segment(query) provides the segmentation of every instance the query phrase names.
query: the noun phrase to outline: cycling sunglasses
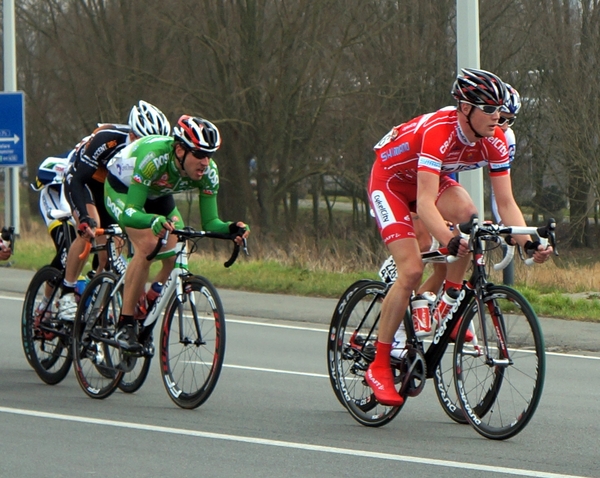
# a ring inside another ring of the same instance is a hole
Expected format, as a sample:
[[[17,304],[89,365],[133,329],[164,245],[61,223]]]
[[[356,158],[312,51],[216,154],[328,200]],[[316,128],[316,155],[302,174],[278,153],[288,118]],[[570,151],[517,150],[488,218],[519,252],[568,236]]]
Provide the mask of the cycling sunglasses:
[[[189,151],[196,159],[211,158],[213,154],[214,153],[210,152],[203,151],[199,149],[188,149],[188,153]]]
[[[517,117],[516,116],[509,118],[501,116],[498,121],[498,125],[501,126],[503,126],[506,122],[510,128],[515,122]]]
[[[486,114],[490,115],[494,114],[499,111],[502,107],[502,105],[498,106],[490,105],[480,105],[468,102],[464,102],[475,107],[479,109],[485,113]]]

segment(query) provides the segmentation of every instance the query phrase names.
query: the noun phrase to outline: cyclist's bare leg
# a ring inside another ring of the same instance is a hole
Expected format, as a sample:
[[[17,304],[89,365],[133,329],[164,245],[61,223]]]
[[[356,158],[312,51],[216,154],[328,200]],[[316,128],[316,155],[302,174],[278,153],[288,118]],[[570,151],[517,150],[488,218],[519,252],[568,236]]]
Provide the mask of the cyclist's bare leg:
[[[425,292],[432,292],[437,295],[438,292],[441,288],[447,273],[446,264],[438,263],[433,263],[432,266],[433,270],[431,275],[422,283],[417,292],[417,293],[421,294]]]
[[[400,324],[404,316],[412,291],[416,289],[422,276],[423,270],[423,264],[420,255],[418,243],[415,239],[407,238],[389,243],[388,248],[398,266],[399,275],[397,279],[386,296],[382,304],[381,318],[379,324],[379,342],[392,343],[394,335]]]
[[[164,284],[167,280],[170,274],[174,267],[176,258],[177,257],[173,256],[162,260],[162,267],[156,275],[154,281],[160,282]]]
[[[390,361],[390,355],[392,348],[392,342],[400,324],[404,317],[412,291],[417,287],[422,277],[423,267],[417,240],[413,238],[404,238],[388,244],[388,248],[391,253],[398,268],[398,277],[386,295],[382,303],[375,359],[370,365],[365,375],[365,380],[375,394],[376,399],[382,404],[392,406],[401,406],[405,400],[396,392]]]
[[[418,289],[418,293],[421,293],[429,291],[437,294],[442,285],[446,275],[446,268],[445,264],[437,263],[432,265],[433,267],[433,272],[423,283]],[[413,225],[419,246],[420,252],[426,252],[430,250],[432,245],[432,238],[422,221],[416,213],[411,213],[413,221]]]
[[[134,255],[127,268],[125,279],[122,315],[129,315],[133,316],[136,304],[140,296],[144,291],[146,283],[148,279],[151,262],[146,260],[146,256],[154,250],[157,242],[157,238],[153,233],[151,229],[143,229],[125,228],[129,239],[132,243],[134,251]],[[172,249],[175,246],[177,238],[175,236],[171,236],[164,250]],[[165,261],[163,261],[163,268],[162,273],[165,268]],[[174,264],[174,258],[172,260]]]
[[[446,188],[439,197],[436,203],[437,208],[444,219],[455,224],[459,224],[468,221],[472,215],[478,213],[474,203],[465,189],[459,186]],[[467,256],[447,265],[446,279],[455,283],[462,283],[464,277],[470,261],[470,256]]]

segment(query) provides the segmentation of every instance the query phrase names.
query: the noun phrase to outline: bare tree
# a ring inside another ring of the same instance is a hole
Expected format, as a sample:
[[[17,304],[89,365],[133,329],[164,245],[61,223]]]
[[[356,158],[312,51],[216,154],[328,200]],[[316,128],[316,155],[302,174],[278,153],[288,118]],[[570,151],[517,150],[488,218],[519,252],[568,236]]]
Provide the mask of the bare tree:
[[[354,229],[372,234],[374,245],[378,239],[369,215],[365,187],[373,160],[372,146],[394,125],[454,102],[448,92],[456,73],[456,16],[454,0],[295,0],[30,0],[18,3],[19,85],[27,94],[28,155],[30,176],[44,157],[66,151],[100,121],[124,122],[130,106],[141,98],[154,103],[174,120],[182,113],[204,116],[218,124],[225,142],[216,158],[222,177],[220,204],[224,217],[246,218],[265,233],[308,229],[318,239],[331,229],[339,231],[334,205],[336,193],[351,196]],[[598,116],[599,0],[535,2],[523,0],[481,0],[481,65],[510,82],[521,92],[525,103],[516,126],[518,149],[512,178],[520,204],[535,196],[532,206],[535,217],[543,213],[550,187],[569,198],[571,222],[575,244],[585,244],[589,199],[599,193]],[[308,193],[312,196],[312,221],[300,221],[299,198]],[[320,216],[320,197],[329,205],[324,222]]]

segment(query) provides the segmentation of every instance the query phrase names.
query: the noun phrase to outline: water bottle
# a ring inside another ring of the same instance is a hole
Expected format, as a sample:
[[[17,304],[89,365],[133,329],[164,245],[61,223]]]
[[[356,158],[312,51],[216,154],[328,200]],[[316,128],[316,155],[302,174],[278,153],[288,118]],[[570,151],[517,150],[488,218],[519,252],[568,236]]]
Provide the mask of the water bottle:
[[[155,282],[151,284],[150,289],[146,292],[142,293],[138,301],[134,315],[135,318],[139,320],[145,319],[149,311],[160,294],[162,290],[163,285],[159,282]]]
[[[80,296],[82,295],[87,285],[90,281],[90,279],[88,275],[85,276],[81,275],[78,278],[75,290],[76,290],[76,293]]]
[[[423,295],[416,295],[411,300],[412,317],[415,336],[419,339],[432,334],[431,314],[430,313],[429,302]]]
[[[452,309],[455,304],[460,293],[458,289],[451,287],[444,292],[436,308],[434,309],[433,318],[432,320],[436,322],[437,326],[441,325],[443,320],[449,313]]]
[[[146,295],[147,303],[147,310],[150,310],[154,304],[156,300],[162,291],[163,285],[161,282],[153,282],[149,290]]]

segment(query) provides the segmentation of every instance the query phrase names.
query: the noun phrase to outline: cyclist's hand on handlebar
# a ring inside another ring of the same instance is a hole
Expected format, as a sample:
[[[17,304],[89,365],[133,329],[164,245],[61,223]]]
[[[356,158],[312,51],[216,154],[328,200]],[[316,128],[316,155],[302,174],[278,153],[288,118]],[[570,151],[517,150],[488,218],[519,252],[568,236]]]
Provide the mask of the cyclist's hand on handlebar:
[[[163,237],[166,231],[172,232],[174,229],[173,223],[167,218],[163,216],[156,216],[151,224],[151,228],[154,235],[158,237]]]
[[[237,234],[234,240],[239,246],[243,246],[243,241],[247,238],[250,232],[249,228],[243,221],[239,221],[234,223],[229,224],[229,230],[231,234]]]
[[[453,256],[462,257],[466,256],[469,252],[468,241],[460,236],[456,235],[450,240],[447,245],[448,252]]]
[[[552,245],[545,248],[539,241],[532,241],[528,240],[525,244],[523,248],[527,256],[533,258],[534,262],[540,264],[544,262],[549,258],[553,251]]]
[[[78,234],[82,237],[89,240],[93,239],[95,236],[96,229],[98,225],[96,221],[92,218],[88,216],[84,216],[79,222],[78,229]]]

